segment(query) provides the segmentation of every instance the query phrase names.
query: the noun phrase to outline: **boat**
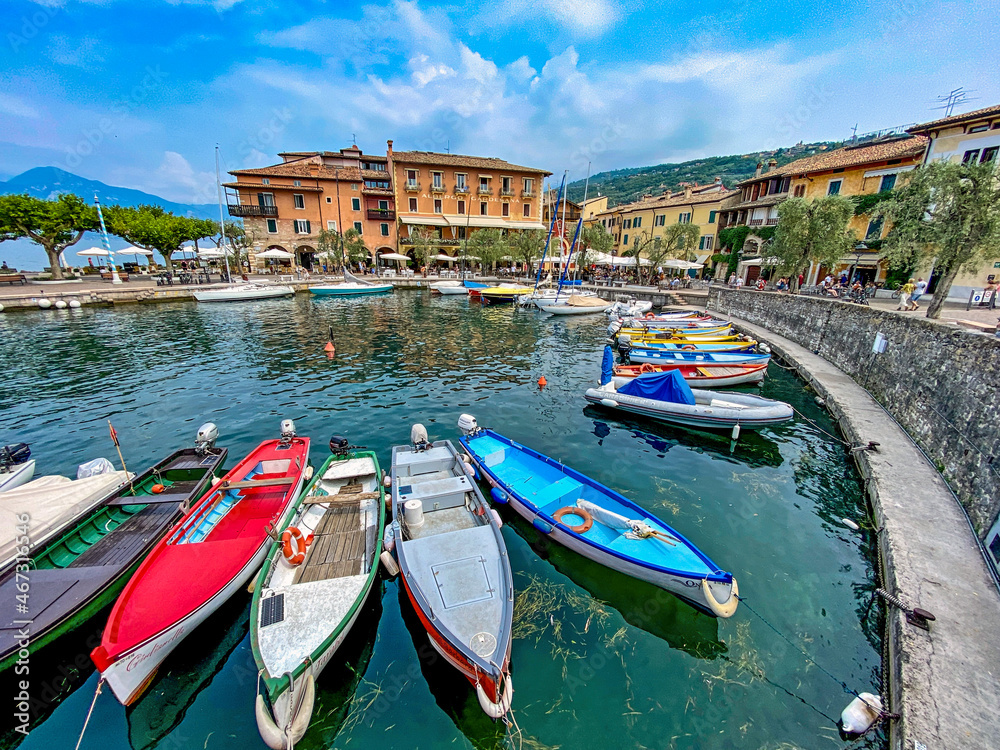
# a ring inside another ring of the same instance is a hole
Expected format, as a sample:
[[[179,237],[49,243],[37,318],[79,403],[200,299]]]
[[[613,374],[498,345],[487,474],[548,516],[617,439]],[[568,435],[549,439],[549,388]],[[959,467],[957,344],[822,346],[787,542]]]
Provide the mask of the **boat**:
[[[373,284],[354,275],[349,271],[345,269],[344,274],[345,281],[337,284],[323,284],[309,287],[309,292],[315,296],[354,296],[383,294],[392,292],[394,287],[391,283]]]
[[[469,298],[479,299],[481,291],[484,289],[489,288],[490,285],[484,283],[465,280],[462,282],[468,291]]]
[[[615,387],[619,388],[633,378],[645,374],[678,370],[687,383],[704,388],[731,387],[739,385],[758,384],[764,380],[768,364],[658,364],[644,363],[640,365],[616,365],[613,370]]]
[[[655,323],[647,325],[645,321],[632,321],[633,325],[624,325],[618,326],[613,323],[609,326],[609,332],[622,333],[636,339],[643,335],[655,338],[680,338],[731,337],[733,329],[729,323],[718,321],[707,324],[697,324],[690,325],[671,323]]]
[[[479,294],[481,301],[485,304],[508,304],[513,302],[518,296],[527,294],[532,292],[532,289],[528,287],[499,285],[501,286],[497,286],[484,288],[479,290]]]
[[[728,322],[710,317],[679,319],[664,319],[650,318],[648,312],[645,317],[635,318],[615,318],[611,320],[611,325],[620,328],[644,328],[690,330],[713,329],[730,325]]]
[[[314,704],[316,679],[349,634],[377,578],[385,524],[385,500],[377,454],[350,446],[345,438],[334,436],[329,443],[332,453],[296,501],[280,542],[273,544],[256,581],[251,609],[251,648],[260,678],[255,710],[258,729],[266,745],[275,750],[287,750],[297,745],[308,728]]]
[[[640,375],[619,388],[615,386],[610,362],[613,358],[610,347],[606,347],[600,387],[586,390],[585,396],[588,401],[608,408],[621,410],[676,424],[714,430],[733,430],[734,437],[738,437],[739,429],[756,429],[785,422],[793,417],[793,409],[789,404],[745,393],[721,392],[690,388],[678,370]]]
[[[701,350],[650,348],[634,348],[629,353],[628,360],[643,363],[659,364],[678,363],[690,364],[695,363],[730,365],[755,363],[760,364],[765,364],[770,361],[771,354],[745,351],[714,352]]]
[[[293,296],[295,292],[291,286],[248,283],[231,285],[210,289],[200,289],[193,292],[195,299],[200,302],[213,302],[246,301]]]
[[[640,316],[632,316],[638,322],[662,322],[693,323],[719,320],[712,316],[695,311],[690,312],[658,313],[648,312]],[[609,310],[609,315],[619,320],[625,319],[627,316],[618,315]]]
[[[24,442],[0,447],[0,492],[13,489],[30,481],[34,475],[35,461],[30,458],[30,446]]]
[[[700,610],[720,618],[732,617],[738,605],[738,584],[731,573],[725,572],[680,533],[632,501],[564,464],[519,444],[491,430],[479,428],[473,415],[462,415],[458,423],[463,435],[460,442],[480,472],[492,486],[491,496],[495,502],[508,505],[543,534],[585,557],[613,569],[671,592]]]
[[[571,295],[564,300],[558,300],[546,301],[536,300],[535,305],[544,312],[555,315],[577,315],[602,313],[612,304],[595,296]]]
[[[641,301],[637,300],[633,297],[629,297],[617,301],[608,309],[607,313],[610,318],[635,318],[651,310],[652,306],[652,302],[648,301]]]
[[[473,685],[481,708],[491,719],[498,720],[510,712],[513,689],[509,666],[512,641],[513,585],[509,560],[500,528],[500,516],[489,508],[473,478],[473,473],[449,440],[429,442],[423,425],[413,425],[410,445],[393,446],[391,480],[393,522],[387,545],[394,551],[406,594],[437,652]]]
[[[23,647],[33,653],[84,623],[114,601],[137,566],[164,533],[179,519],[185,504],[202,493],[226,458],[227,450],[213,447],[219,431],[211,422],[200,427],[194,447],[176,451],[132,479],[124,472],[113,471],[73,481],[62,477],[45,477],[3,495],[4,511],[18,507],[31,513],[32,569],[30,575],[31,593],[24,619],[32,622],[26,645],[14,629],[0,630],[0,672],[14,664]],[[9,560],[0,574],[0,592],[14,601],[17,585],[16,560]]]
[[[460,281],[450,281],[446,280],[433,283],[429,285],[432,294],[441,295],[468,295],[469,289]]]
[[[714,331],[708,329],[694,330],[627,328],[623,328],[618,331],[617,336],[628,336],[633,343],[647,344],[668,343],[721,343],[744,342],[750,341],[749,337],[741,334],[730,333],[729,325]]]
[[[643,351],[687,351],[710,352],[757,352],[758,342],[752,340],[748,341],[733,340],[719,341],[704,341],[692,339],[675,339],[669,341],[659,340],[643,342],[631,342],[632,354]],[[618,339],[620,345],[624,336]]]
[[[120,702],[129,706],[152,681],[160,664],[203,621],[252,578],[263,561],[272,541],[269,534],[282,527],[295,498],[299,495],[307,475],[309,439],[296,436],[292,420],[282,420],[280,439],[264,441],[198,500],[154,547],[125,587],[112,610],[99,646],[90,653],[95,665]]]

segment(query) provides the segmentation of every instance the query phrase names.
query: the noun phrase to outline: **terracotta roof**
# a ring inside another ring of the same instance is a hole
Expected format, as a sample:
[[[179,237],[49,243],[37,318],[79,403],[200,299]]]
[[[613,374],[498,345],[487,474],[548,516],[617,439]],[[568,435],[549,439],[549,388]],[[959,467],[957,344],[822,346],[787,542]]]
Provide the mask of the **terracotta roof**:
[[[361,173],[364,179],[390,181],[390,174],[388,171],[372,170],[362,169]]]
[[[329,158],[343,157],[349,154],[344,152],[355,152],[350,154],[351,158],[359,157],[363,161],[378,161],[383,162],[387,161],[386,155],[369,154],[365,154],[355,147],[348,147],[342,151],[291,151],[279,152],[279,156],[289,156],[302,158],[316,156],[321,156]]]
[[[1000,104],[989,107],[920,124],[907,129],[907,132],[915,134],[923,134],[929,131],[974,120],[983,119],[987,119],[993,116],[1000,117]]]
[[[222,183],[223,187],[238,189],[259,191],[266,192],[276,189],[292,190],[299,192],[323,192],[322,188],[311,185],[294,186],[290,184],[269,184],[236,182]]]
[[[888,140],[856,146],[850,146],[800,159],[738,183],[739,187],[772,179],[776,177],[811,173],[858,166],[890,160],[919,157],[924,153],[928,139],[922,135]]]
[[[515,165],[499,158],[487,157],[479,157],[445,153],[418,151],[395,151],[393,155],[393,161],[404,164],[422,164],[438,166],[465,167],[472,169],[483,169],[505,171],[527,172],[545,175],[549,175],[553,173],[541,169]]]
[[[229,173],[235,175],[282,176],[282,177],[335,180],[359,182],[362,178],[362,174],[360,169],[356,167],[342,167],[336,168],[319,165],[308,159],[260,168],[233,170]],[[314,178],[311,169],[316,169],[317,173]]]
[[[618,206],[613,210],[624,213],[661,208],[677,207],[719,202],[738,193],[735,189],[710,192],[692,192],[691,196],[686,196],[683,192],[669,196],[659,196]],[[702,190],[711,186],[703,186]]]

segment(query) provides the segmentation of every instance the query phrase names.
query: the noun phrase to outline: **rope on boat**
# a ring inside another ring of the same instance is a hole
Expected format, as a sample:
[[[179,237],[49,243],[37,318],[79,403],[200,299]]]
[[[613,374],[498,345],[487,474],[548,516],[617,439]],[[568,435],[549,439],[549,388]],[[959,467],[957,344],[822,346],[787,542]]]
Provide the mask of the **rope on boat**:
[[[86,717],[79,737],[74,750],[79,750],[84,736],[96,704],[96,701],[101,692],[104,681],[102,677],[98,682],[94,696],[89,710]]]

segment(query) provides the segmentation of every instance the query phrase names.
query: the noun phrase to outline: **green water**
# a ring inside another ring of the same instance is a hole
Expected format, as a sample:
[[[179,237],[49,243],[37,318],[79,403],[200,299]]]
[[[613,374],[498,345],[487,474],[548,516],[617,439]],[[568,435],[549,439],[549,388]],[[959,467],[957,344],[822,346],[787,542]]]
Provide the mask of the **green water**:
[[[73,473],[77,464],[100,455],[117,460],[105,420],[114,421],[129,468],[140,469],[191,440],[202,421],[216,421],[232,464],[262,440],[276,436],[281,418],[294,418],[299,434],[313,437],[312,463],[322,462],[331,433],[376,450],[388,469],[389,448],[407,441],[412,422],[425,423],[432,439],[457,439],[456,419],[463,411],[512,438],[574,466],[657,513],[737,577],[745,603],[729,621],[711,619],[656,588],[611,572],[550,542],[507,510],[501,511],[519,600],[513,651],[514,711],[523,748],[842,748],[834,720],[850,699],[841,686],[878,692],[879,655],[874,613],[868,609],[874,571],[859,538],[837,519],[864,516],[860,484],[842,445],[801,420],[757,434],[745,432],[733,452],[726,438],[682,430],[585,405],[581,394],[598,376],[605,319],[553,319],[531,312],[471,306],[466,300],[400,292],[366,300],[281,300],[225,305],[178,304],[0,315],[3,442],[30,441],[40,473]],[[467,682],[435,655],[395,581],[381,584],[342,650],[322,675],[312,728],[297,748],[378,748],[501,747],[505,732],[482,715]],[[246,626],[249,596],[240,594],[196,632],[166,661],[148,695],[127,711],[105,690],[98,699],[81,748],[262,748],[254,721],[255,673]],[[32,660],[32,693],[43,711],[22,748],[74,747],[98,682],[85,657],[103,623],[96,622]],[[835,429],[799,381],[773,364],[762,394],[789,401],[828,431]],[[321,350],[333,325],[338,354],[329,360]],[[16,745],[20,736],[6,733],[3,744]],[[780,638],[750,607],[790,639]]]

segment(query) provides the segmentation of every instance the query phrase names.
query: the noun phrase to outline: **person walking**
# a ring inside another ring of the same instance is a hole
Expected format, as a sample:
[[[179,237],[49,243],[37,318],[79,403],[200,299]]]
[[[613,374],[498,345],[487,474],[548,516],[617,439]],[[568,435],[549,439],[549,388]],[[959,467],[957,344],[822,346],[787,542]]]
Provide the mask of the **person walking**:
[[[916,289],[914,281],[911,277],[905,284],[900,287],[899,293],[900,301],[897,310],[908,311],[911,309],[911,296]]]
[[[922,277],[917,280],[915,287],[915,290],[911,297],[911,309],[915,310],[919,308],[918,301],[925,292],[928,284]]]

